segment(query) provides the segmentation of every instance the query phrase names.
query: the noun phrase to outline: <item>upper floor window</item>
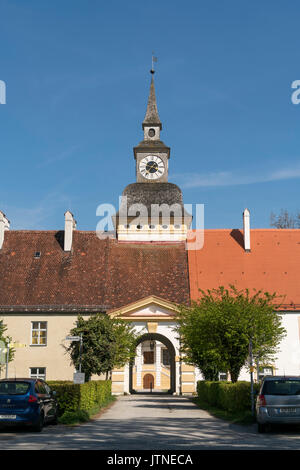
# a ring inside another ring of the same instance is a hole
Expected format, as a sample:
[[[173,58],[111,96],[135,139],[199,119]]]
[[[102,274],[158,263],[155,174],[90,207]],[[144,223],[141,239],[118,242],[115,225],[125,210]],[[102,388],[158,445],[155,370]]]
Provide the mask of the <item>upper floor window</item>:
[[[46,346],[47,338],[47,322],[32,322],[31,325],[31,345],[41,345]]]
[[[144,364],[154,364],[154,351],[144,351],[143,355],[144,359]]]

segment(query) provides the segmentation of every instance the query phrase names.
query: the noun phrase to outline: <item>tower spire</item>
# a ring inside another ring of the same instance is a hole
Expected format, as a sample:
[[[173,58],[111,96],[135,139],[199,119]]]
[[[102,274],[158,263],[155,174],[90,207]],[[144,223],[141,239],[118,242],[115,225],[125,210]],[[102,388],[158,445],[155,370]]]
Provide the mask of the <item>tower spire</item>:
[[[151,77],[150,91],[148,101],[146,113],[144,120],[142,124],[143,130],[145,127],[153,126],[158,127],[162,130],[162,126],[158,113],[155,91],[154,80],[154,74],[153,63],[152,61]]]

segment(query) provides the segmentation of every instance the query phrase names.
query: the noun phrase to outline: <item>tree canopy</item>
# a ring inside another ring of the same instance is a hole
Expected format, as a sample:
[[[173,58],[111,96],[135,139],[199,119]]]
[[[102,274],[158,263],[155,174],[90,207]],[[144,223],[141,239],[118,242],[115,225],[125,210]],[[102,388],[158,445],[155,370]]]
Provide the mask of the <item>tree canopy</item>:
[[[193,302],[190,307],[182,306],[177,318],[182,352],[185,356],[185,362],[196,365],[200,370],[206,380],[218,380],[218,372],[223,371],[229,371],[233,382],[237,381],[241,368],[246,365],[249,353],[249,344],[251,338],[254,357],[259,358],[260,363],[267,363],[274,358],[280,342],[287,332],[281,325],[281,317],[275,310],[274,302],[278,297],[275,293],[271,295],[267,292],[255,291],[252,295],[248,289],[240,290],[231,285],[227,289],[223,287],[206,291],[200,290],[201,296],[198,302]]]
[[[86,375],[87,380],[93,374],[107,374],[115,367],[122,367],[134,357],[136,336],[130,323],[115,318],[111,318],[105,314],[96,314],[85,320],[82,316],[78,315],[76,327],[71,330],[70,334],[76,336],[82,334],[83,340],[82,353],[81,358],[82,370]],[[71,342],[67,350],[76,369],[79,370],[80,356],[80,342]]]
[[[7,328],[3,321],[4,320],[0,320],[0,350],[1,348],[0,355],[0,372],[4,366],[6,362],[6,352],[4,352],[4,349],[6,349],[6,344],[11,343],[12,339],[10,336],[6,336],[5,333],[7,330]],[[13,361],[15,350],[13,347],[10,347],[9,354],[9,362]]]

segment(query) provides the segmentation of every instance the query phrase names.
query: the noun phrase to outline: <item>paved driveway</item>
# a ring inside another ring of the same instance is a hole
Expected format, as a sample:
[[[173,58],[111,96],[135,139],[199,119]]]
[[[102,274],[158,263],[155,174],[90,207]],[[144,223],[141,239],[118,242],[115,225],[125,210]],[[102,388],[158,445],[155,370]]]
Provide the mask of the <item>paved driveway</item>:
[[[62,425],[54,426],[46,426],[41,434],[31,433],[26,430],[14,431],[5,431],[0,433],[0,449],[90,449],[123,450],[178,450],[187,451],[195,449],[300,449],[300,429],[281,430],[264,435],[257,434],[255,425],[245,426],[234,425],[215,418],[197,407],[187,398],[162,395],[133,395],[120,397],[115,404],[101,414],[101,416],[89,423],[71,428]]]

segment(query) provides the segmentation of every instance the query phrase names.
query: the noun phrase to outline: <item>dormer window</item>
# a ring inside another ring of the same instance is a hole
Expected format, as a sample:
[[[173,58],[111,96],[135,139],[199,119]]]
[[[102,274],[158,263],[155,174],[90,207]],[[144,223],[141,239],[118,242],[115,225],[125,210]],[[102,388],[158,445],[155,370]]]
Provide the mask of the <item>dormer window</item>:
[[[41,256],[41,252],[40,251],[36,251],[34,255],[35,260],[36,259],[39,259]]]

